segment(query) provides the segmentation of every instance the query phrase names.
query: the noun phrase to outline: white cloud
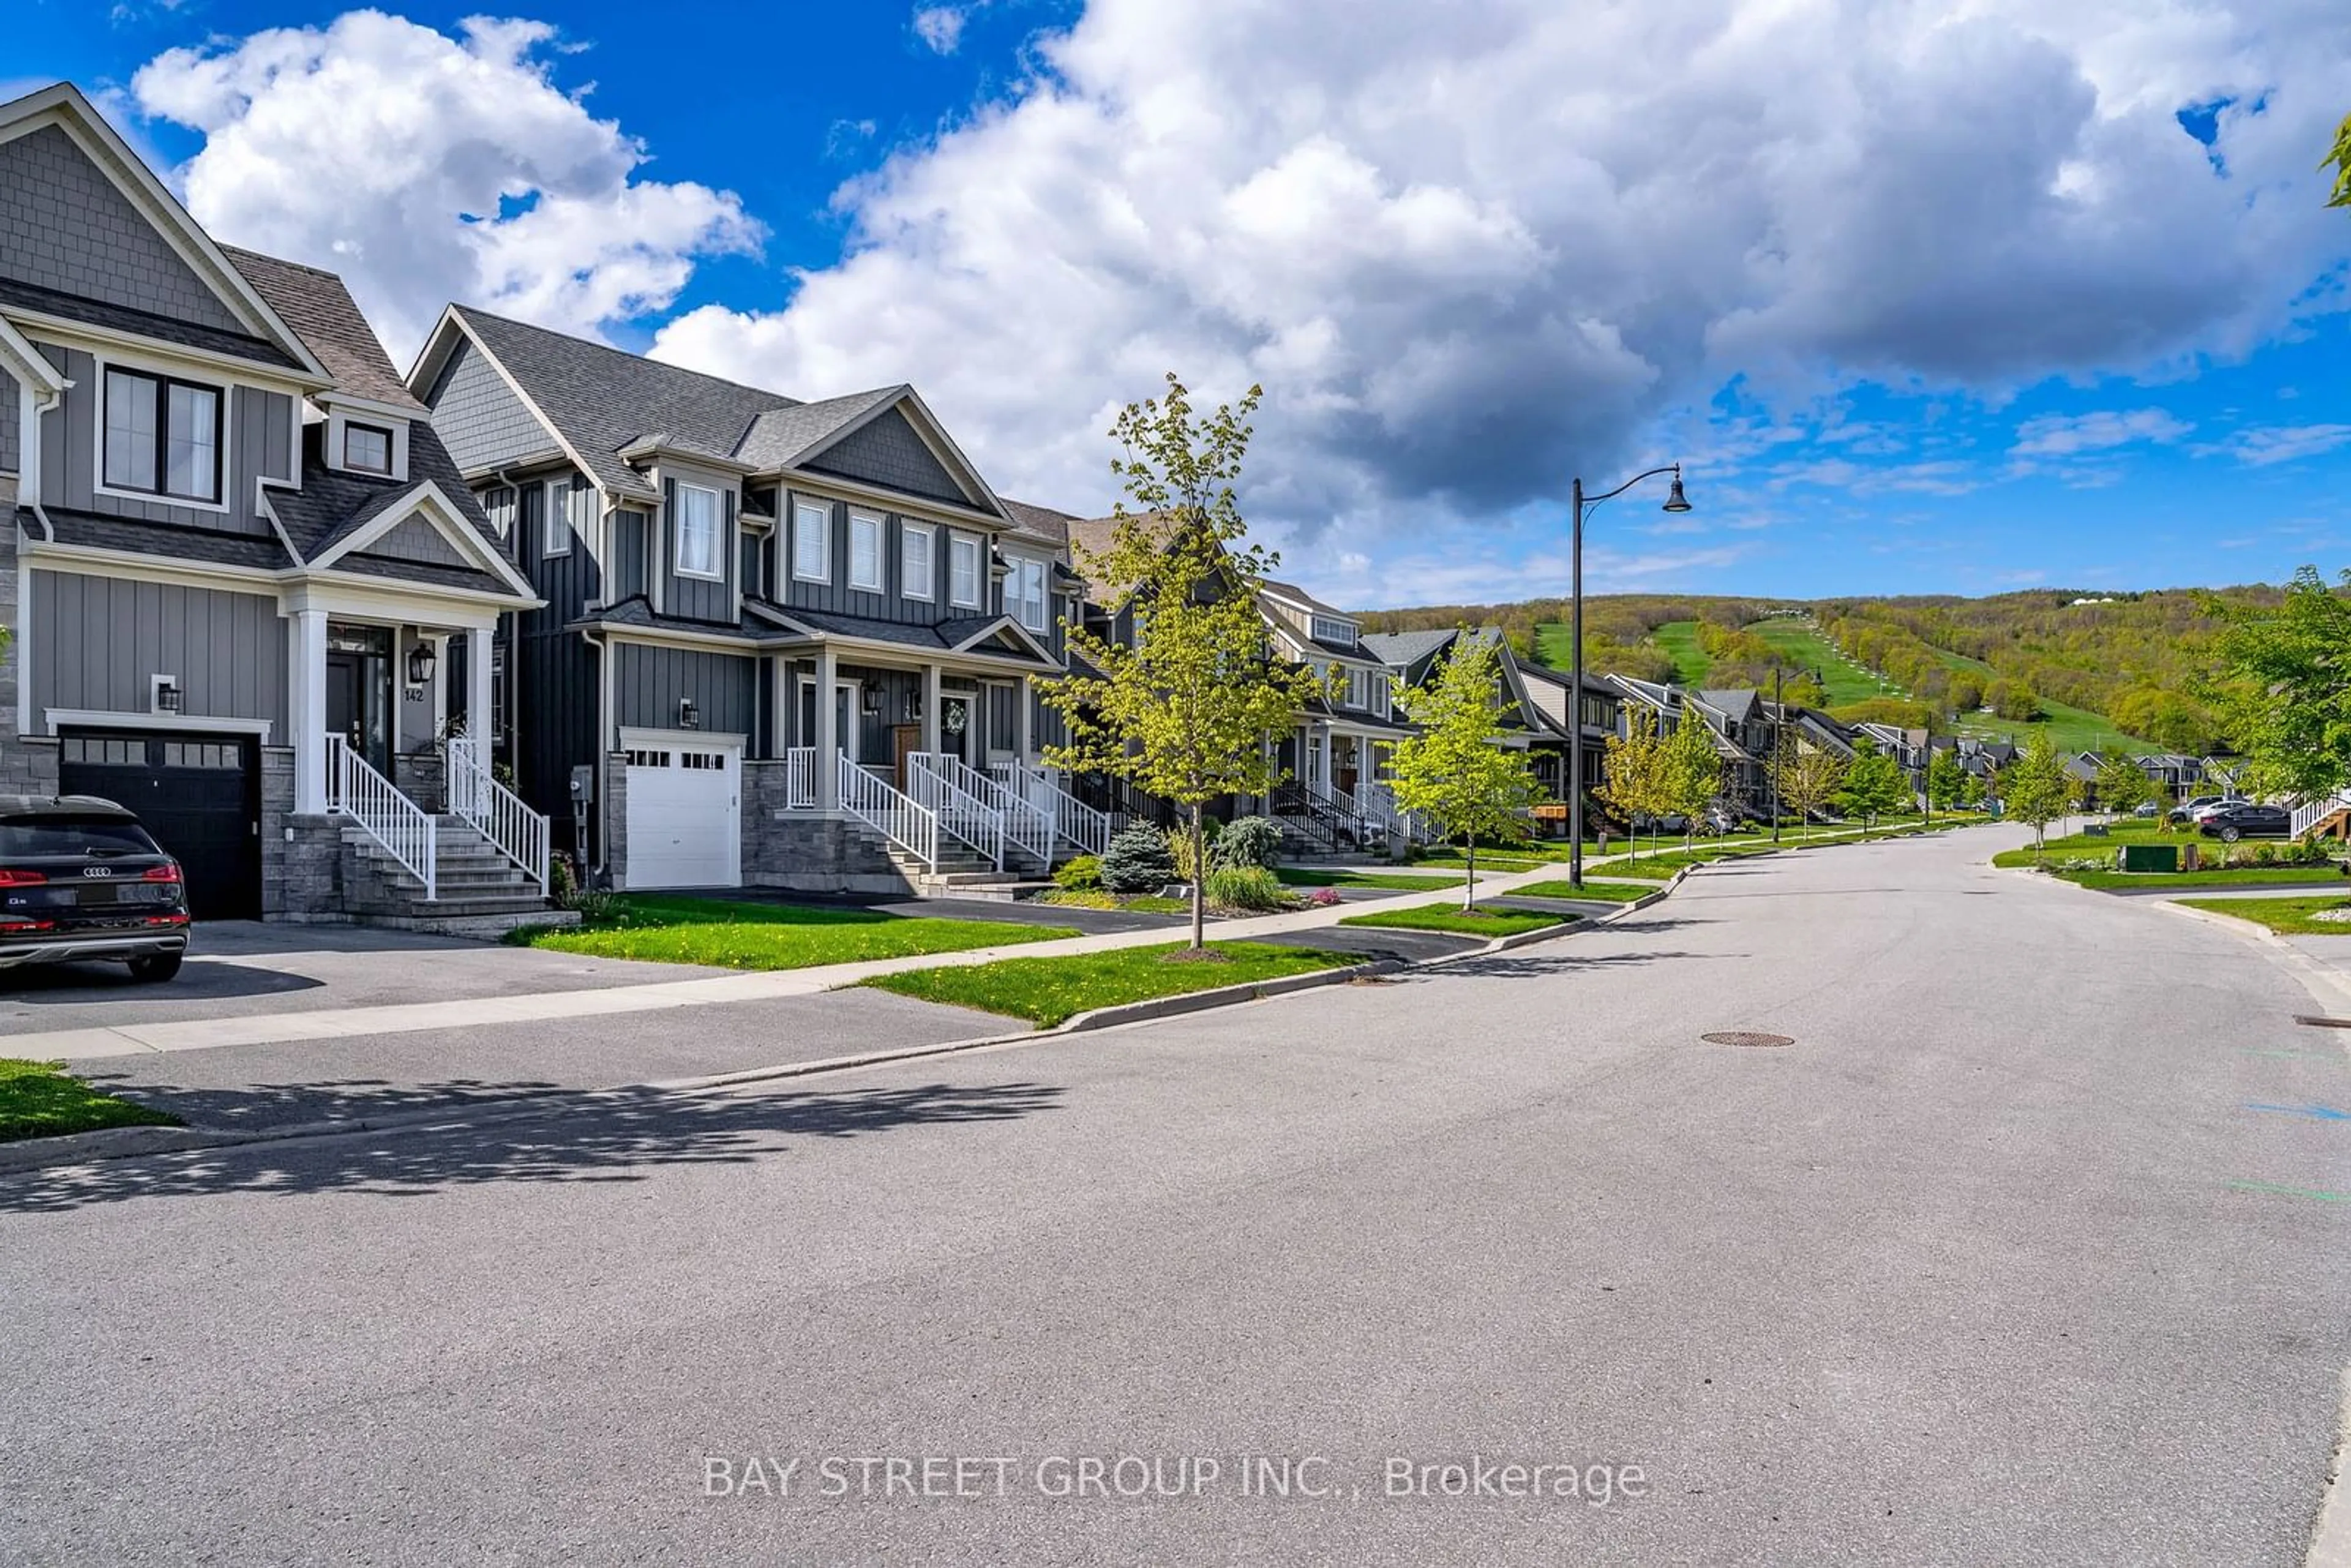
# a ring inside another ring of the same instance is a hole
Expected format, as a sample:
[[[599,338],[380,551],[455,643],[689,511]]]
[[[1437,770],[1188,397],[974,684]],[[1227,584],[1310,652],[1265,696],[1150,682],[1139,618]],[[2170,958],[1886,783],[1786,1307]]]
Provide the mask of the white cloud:
[[[2214,0],[1718,0],[1666,6],[1633,0],[1467,2],[1093,0],[1070,31],[1041,41],[1033,80],[838,193],[853,241],[840,264],[801,274],[776,308],[695,310],[659,334],[659,356],[813,394],[910,378],[1008,492],[1082,509],[1107,503],[1104,433],[1114,407],[1177,368],[1211,397],[1267,384],[1248,499],[1294,538],[1338,518],[1360,549],[1398,556],[1434,527],[1508,534],[1510,516],[1560,501],[1571,474],[1614,477],[1659,458],[1658,421],[1744,373],[1759,400],[1802,407],[1862,381],[1998,400],[2046,377],[2147,371],[2247,351],[2312,305],[2311,283],[2351,251],[2351,226],[2321,207],[2315,158],[2351,95],[2351,16],[2335,0],[2273,0],[2257,10]],[[2228,96],[2266,106],[2220,115],[2221,175],[2173,119],[2178,108]],[[1979,482],[1951,466],[1919,464],[1869,484],[1952,495]],[[1748,456],[1776,444],[1770,421],[1729,442]]]
[[[2088,452],[2105,451],[2141,443],[2166,444],[2176,441],[2193,429],[2193,425],[2158,407],[2126,412],[2102,411],[2075,415],[2048,415],[2028,420],[2019,426],[2012,454],[2021,457],[2068,456]]]
[[[761,234],[732,193],[637,178],[644,146],[556,87],[539,53],[554,44],[554,30],[540,22],[469,18],[456,39],[380,12],[355,11],[322,27],[271,29],[223,46],[171,50],[140,69],[131,89],[141,111],[201,130],[204,147],[176,174],[193,214],[222,240],[340,271],[398,361],[414,349],[444,302],[454,298],[582,334],[668,307],[689,278],[697,256],[754,248]]]
[[[923,7],[914,12],[911,24],[914,32],[924,44],[938,55],[953,55],[958,48],[967,18],[967,11],[959,6],[944,5]]]
[[[2248,465],[2265,466],[2316,456],[2351,444],[2351,424],[2317,423],[2294,426],[2260,427],[2238,433],[2227,444],[2211,450],[2228,453]]]

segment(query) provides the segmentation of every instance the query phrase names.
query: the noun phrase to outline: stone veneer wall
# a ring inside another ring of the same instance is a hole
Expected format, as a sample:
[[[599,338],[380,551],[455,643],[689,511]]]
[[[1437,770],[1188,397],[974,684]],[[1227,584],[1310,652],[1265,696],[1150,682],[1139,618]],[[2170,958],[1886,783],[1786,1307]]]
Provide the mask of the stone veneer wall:
[[[743,764],[743,882],[746,886],[814,892],[847,892],[903,894],[911,891],[909,883],[879,843],[851,821],[787,810],[787,765],[781,760],[753,760]]]
[[[20,735],[16,727],[21,677],[20,652],[12,635],[5,655],[0,655],[0,793],[55,794],[59,778],[57,745],[52,737]],[[14,519],[18,484],[15,476],[0,476],[0,622],[14,628],[18,600],[18,530]]]
[[[261,750],[261,849],[264,919],[317,923],[346,920],[343,848],[340,826],[328,816],[298,816],[292,811],[294,759],[291,747],[264,747]]]

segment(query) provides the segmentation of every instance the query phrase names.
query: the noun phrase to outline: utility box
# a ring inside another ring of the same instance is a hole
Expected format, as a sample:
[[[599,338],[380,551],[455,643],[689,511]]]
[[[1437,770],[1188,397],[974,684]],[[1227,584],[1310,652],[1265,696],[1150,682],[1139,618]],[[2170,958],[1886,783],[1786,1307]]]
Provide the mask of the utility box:
[[[2169,873],[2179,871],[2179,849],[2174,844],[2140,844],[2119,845],[2117,852],[2118,870],[2128,873]]]

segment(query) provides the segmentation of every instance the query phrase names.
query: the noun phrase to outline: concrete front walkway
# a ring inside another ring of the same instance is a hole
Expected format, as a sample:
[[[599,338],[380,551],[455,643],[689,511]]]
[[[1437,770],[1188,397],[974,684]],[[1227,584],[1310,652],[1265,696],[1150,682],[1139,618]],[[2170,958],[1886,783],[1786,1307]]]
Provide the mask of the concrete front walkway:
[[[608,988],[211,1019],[188,1019],[15,1034],[5,1042],[12,1056],[78,1061],[166,1052],[589,1018],[799,997],[853,985],[873,976],[927,967],[979,964],[1009,957],[1037,958],[1157,945],[1181,938],[1182,929],[1159,926],[1033,943],[784,970],[733,973]],[[1459,883],[1449,879],[1430,892],[1400,892],[1378,901],[1209,923],[1208,936],[1216,941],[1246,940],[1327,930],[1371,906],[1383,910],[1448,905],[1460,899]],[[1479,897],[1505,895],[1513,888],[1565,878],[1564,865],[1549,864],[1531,871],[1479,876]],[[1627,857],[1587,858],[1587,870],[1616,863]],[[1794,848],[1836,835],[1813,834],[1806,841],[1792,837],[1784,847]]]

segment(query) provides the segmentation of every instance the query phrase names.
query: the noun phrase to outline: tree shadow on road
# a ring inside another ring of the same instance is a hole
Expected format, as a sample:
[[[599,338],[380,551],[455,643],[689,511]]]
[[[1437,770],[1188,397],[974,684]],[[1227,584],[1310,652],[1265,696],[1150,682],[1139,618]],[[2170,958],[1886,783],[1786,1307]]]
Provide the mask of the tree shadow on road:
[[[787,1149],[798,1139],[857,1137],[916,1125],[1012,1120],[1057,1107],[1062,1090],[1029,1082],[970,1086],[940,1084],[831,1092],[685,1093],[651,1090],[547,1092],[517,1117],[474,1126],[414,1125],[348,1134],[256,1143],[183,1154],[111,1160],[0,1176],[0,1213],[47,1213],[142,1197],[201,1197],[239,1193],[296,1196],[333,1192],[402,1198],[452,1186],[496,1182],[642,1182],[661,1166],[741,1164]],[[462,1115],[440,1084],[363,1093],[350,1084],[342,1095],[346,1116],[359,1124],[442,1107]],[[254,1094],[318,1093],[318,1085],[253,1091]],[[141,1097],[169,1106],[169,1099],[149,1091]]]
[[[1424,977],[1430,980],[1465,977],[1523,978],[1557,977],[1573,974],[1645,966],[1669,961],[1743,957],[1743,954],[1702,954],[1681,951],[1656,951],[1614,954],[1580,953],[1571,948],[1555,949],[1546,945],[1539,948],[1531,946],[1483,956],[1458,960]]]

